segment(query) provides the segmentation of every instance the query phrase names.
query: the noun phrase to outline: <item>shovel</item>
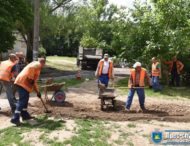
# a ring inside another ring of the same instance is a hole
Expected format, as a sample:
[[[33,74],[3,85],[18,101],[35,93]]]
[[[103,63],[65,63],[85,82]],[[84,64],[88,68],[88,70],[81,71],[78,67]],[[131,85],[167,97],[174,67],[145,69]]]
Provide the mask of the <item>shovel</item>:
[[[48,109],[45,104],[41,97],[39,97],[45,109],[44,113],[51,113],[53,111],[48,110]]]

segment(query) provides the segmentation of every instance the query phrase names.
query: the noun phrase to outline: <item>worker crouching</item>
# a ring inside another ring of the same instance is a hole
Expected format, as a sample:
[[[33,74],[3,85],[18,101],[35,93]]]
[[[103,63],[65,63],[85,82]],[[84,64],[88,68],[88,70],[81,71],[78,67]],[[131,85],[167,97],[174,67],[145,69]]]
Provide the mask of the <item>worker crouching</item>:
[[[136,62],[133,66],[134,69],[131,69],[130,72],[130,76],[128,84],[129,90],[128,97],[126,103],[126,111],[129,112],[130,110],[130,109],[134,95],[135,91],[137,91],[138,98],[139,98],[140,107],[144,113],[145,110],[146,112],[145,104],[144,106],[145,100],[145,96],[144,89],[145,85],[144,81],[146,77],[148,81],[150,87],[152,87],[151,82],[151,80],[148,75],[146,69],[145,69],[141,67],[141,63],[140,62]]]
[[[28,120],[32,118],[28,112],[27,111],[29,96],[30,93],[34,90],[37,94],[38,97],[41,98],[41,94],[40,93],[37,85],[37,81],[38,79],[42,68],[45,64],[45,60],[44,58],[40,58],[39,61],[35,61],[27,65],[21,72],[17,77],[15,81],[15,83],[17,86],[17,90],[19,94],[19,99],[16,108],[16,110],[11,120],[11,122],[17,125],[21,124],[20,123],[20,114],[22,118],[24,120]]]

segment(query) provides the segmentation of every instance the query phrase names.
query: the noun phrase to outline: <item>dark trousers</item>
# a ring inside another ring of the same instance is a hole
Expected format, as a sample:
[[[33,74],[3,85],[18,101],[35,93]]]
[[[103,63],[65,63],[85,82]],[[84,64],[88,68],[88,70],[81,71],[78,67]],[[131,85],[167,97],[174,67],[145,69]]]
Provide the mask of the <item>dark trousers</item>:
[[[22,117],[25,116],[29,116],[28,112],[27,111],[28,104],[29,98],[29,92],[22,87],[21,86],[17,86],[17,90],[19,94],[19,99],[17,103],[15,112],[12,118],[12,121],[17,122],[21,121],[20,120],[20,113]]]
[[[179,74],[176,72],[171,72],[171,85],[173,86],[177,85],[175,86],[180,86],[180,74]]]
[[[23,109],[27,109],[28,105],[29,96],[29,92],[23,88],[19,86],[17,86],[17,90],[19,94],[19,98],[16,108],[16,110],[22,112]]]

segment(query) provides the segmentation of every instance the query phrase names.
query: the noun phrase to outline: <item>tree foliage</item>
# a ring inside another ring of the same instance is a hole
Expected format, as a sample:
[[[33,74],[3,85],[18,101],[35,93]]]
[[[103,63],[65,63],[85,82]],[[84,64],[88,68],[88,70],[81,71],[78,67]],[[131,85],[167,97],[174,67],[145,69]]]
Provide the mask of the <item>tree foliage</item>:
[[[19,28],[20,30],[23,25],[27,26],[30,23],[31,9],[26,1],[27,0],[18,0],[0,0],[0,35],[0,52],[4,52],[8,50],[13,48],[13,45],[15,40],[14,31],[18,30]]]
[[[190,45],[190,0],[154,0],[142,2],[139,0],[135,0],[133,8],[118,7],[114,5],[110,5],[108,0],[85,0],[76,2],[71,0],[42,0],[41,2],[40,21],[40,38],[42,46],[46,49],[48,55],[65,55],[72,56],[77,54],[78,47],[81,45],[87,47],[98,47],[108,51],[111,55],[126,59],[129,62],[140,61],[149,66],[151,57],[156,56],[161,59],[166,60],[170,59],[174,55],[178,55],[178,57],[183,59],[188,57]],[[1,33],[0,42],[0,47],[1,51],[5,51],[10,48],[11,48],[15,38],[12,32],[16,29],[21,33],[27,44],[29,55],[32,54],[33,22],[33,1],[25,0],[12,0],[4,1],[0,0],[0,29]]]

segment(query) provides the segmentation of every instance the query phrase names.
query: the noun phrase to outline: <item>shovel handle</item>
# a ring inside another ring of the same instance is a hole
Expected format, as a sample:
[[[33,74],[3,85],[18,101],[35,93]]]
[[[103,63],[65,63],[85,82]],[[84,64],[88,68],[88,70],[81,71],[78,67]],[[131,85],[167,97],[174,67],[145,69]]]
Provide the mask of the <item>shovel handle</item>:
[[[46,111],[47,113],[48,111],[48,110],[44,102],[41,97],[39,97]]]

